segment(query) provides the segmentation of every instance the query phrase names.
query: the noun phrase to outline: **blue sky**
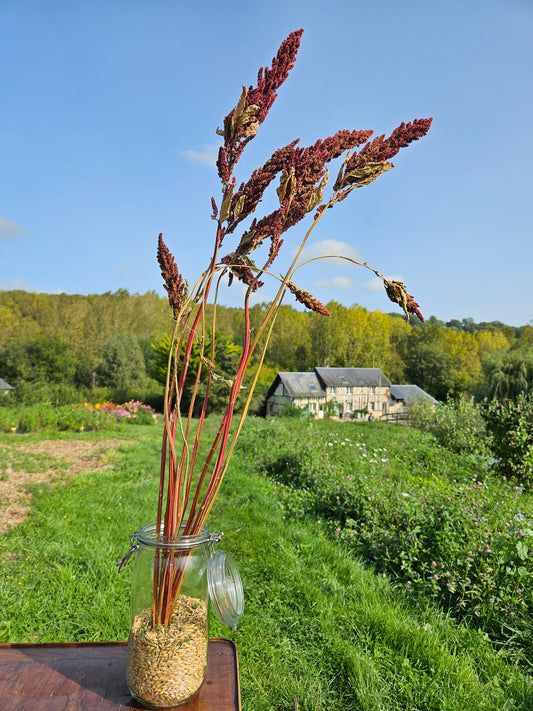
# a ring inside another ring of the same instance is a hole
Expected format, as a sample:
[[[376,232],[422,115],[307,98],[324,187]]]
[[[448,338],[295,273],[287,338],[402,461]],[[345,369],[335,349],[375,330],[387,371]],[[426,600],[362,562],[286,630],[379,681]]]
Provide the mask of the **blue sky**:
[[[533,88],[533,0],[460,0],[432,1],[271,0],[267,3],[152,0],[0,0],[0,81],[3,97],[0,124],[0,289],[88,294],[125,288],[134,294],[162,288],[155,257],[157,234],[162,232],[185,277],[193,283],[207,265],[214,233],[209,199],[221,193],[214,162],[219,138],[215,131],[239,97],[242,85],[254,85],[258,68],[269,64],[280,43],[293,30],[304,28],[298,60],[267,120],[240,162],[239,181],[267,159],[274,149],[298,137],[305,146],[340,129],[369,129],[386,134],[403,121],[432,116],[434,121],[429,135],[400,152],[392,170],[327,213],[310,240],[311,253],[338,251],[360,256],[388,277],[402,278],[426,317],[497,320],[520,327],[533,319],[532,280],[533,268]],[[297,283],[325,303],[330,299],[388,312],[395,309],[365,271],[339,263],[320,262],[300,271]],[[288,235],[277,268],[280,272],[304,232],[298,229]],[[239,286],[224,292],[223,303],[241,306]],[[259,298],[266,301],[273,293],[268,283]]]

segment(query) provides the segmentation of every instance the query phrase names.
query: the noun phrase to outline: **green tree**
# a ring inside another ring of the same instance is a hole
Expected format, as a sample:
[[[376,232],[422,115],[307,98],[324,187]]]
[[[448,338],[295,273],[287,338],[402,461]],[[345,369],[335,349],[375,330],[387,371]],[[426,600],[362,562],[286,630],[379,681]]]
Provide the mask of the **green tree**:
[[[291,371],[306,370],[315,366],[313,362],[311,342],[308,328],[309,314],[295,309],[288,305],[281,307],[278,313],[275,326],[270,339],[267,352],[267,362],[283,371]],[[328,317],[317,315],[323,319]]]
[[[76,368],[76,363],[70,346],[55,336],[41,335],[34,338],[7,346],[0,353],[0,371],[4,379],[15,385],[22,381],[45,383],[74,383]]]
[[[125,393],[134,389],[144,388],[146,381],[146,367],[143,352],[138,339],[134,335],[127,333],[119,333],[108,338],[104,344],[102,360],[96,371],[97,378],[100,385],[110,387]]]
[[[447,328],[443,330],[442,342],[445,353],[451,358],[453,365],[453,393],[455,396],[473,391],[480,379],[482,370],[480,360],[478,343],[473,333],[465,331],[458,332]]]
[[[439,400],[445,400],[454,384],[453,360],[446,352],[443,344],[445,331],[449,330],[437,323],[426,323],[423,328],[412,328],[407,337],[399,340],[398,344],[405,367],[405,375],[407,382],[417,385]]]
[[[481,389],[481,394],[487,398],[499,400],[514,399],[522,393],[533,392],[533,349],[527,345],[521,345],[515,348],[495,353],[487,358],[484,363],[484,383]]]
[[[415,384],[439,400],[445,400],[454,383],[452,358],[445,353],[441,344],[437,343],[423,343],[418,345],[416,349],[412,349],[406,361],[406,374],[410,383]]]

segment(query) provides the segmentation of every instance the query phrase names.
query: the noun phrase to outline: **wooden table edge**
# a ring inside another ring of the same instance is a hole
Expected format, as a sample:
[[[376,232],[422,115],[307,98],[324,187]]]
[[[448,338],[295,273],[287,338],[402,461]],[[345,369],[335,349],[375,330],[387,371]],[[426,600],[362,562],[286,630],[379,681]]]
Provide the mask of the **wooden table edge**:
[[[96,641],[92,642],[46,642],[42,643],[32,642],[28,642],[0,643],[0,651],[4,649],[17,649],[21,651],[25,649],[47,649],[86,648],[108,648],[117,647],[122,648],[127,647],[128,641]],[[242,707],[241,702],[240,679],[238,649],[234,641],[223,637],[210,637],[208,641],[228,645],[232,650],[232,654],[235,662],[237,707],[236,711],[241,711]]]

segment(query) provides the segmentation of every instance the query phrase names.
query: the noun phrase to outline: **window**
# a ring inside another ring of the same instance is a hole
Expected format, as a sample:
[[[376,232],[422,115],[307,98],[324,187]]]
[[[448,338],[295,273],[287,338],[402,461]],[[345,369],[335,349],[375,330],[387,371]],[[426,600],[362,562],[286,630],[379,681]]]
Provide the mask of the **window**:
[[[310,412],[314,413],[316,410],[316,403],[314,402],[310,402],[309,404],[309,408]]]
[[[351,386],[347,386],[346,389],[347,394],[352,394],[352,390],[353,391]]]
[[[335,393],[336,395],[336,387],[332,386],[331,388],[330,386],[330,393],[334,395]]]
[[[374,411],[374,403],[373,401],[369,401],[368,408],[370,412]]]

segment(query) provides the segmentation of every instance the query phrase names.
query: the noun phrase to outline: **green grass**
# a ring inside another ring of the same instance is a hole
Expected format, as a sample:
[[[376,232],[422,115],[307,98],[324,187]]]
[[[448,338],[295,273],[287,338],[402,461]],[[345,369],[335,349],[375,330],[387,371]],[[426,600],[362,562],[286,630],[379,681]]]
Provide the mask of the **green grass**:
[[[478,461],[448,451],[437,445],[432,437],[408,428],[398,429],[376,423],[299,422],[286,420],[250,421],[240,442],[254,471],[262,471],[272,482],[272,490],[287,518],[314,522],[317,533],[332,537],[371,566],[375,572],[391,578],[415,599],[431,598],[436,604],[484,633],[516,663],[530,669],[533,665],[532,623],[533,607],[533,498],[528,489],[489,470]],[[270,446],[261,445],[267,435]]]
[[[426,600],[414,601],[385,578],[373,572],[336,541],[318,533],[314,521],[286,519],[269,481],[257,474],[246,451],[237,451],[211,519],[210,528],[226,532],[220,547],[236,559],[245,589],[245,611],[236,636],[239,651],[243,707],[245,711],[293,711],[297,697],[300,711],[408,711],[530,710],[533,706],[533,686],[529,676],[497,654],[484,635],[459,624]],[[65,484],[35,487],[31,516],[0,539],[0,641],[72,641],[126,639],[129,621],[129,591],[132,563],[119,576],[115,564],[129,549],[128,533],[155,519],[160,428],[139,426],[120,433],[124,441],[119,450],[108,455],[105,468],[75,476]],[[30,450],[37,436],[1,436],[0,443],[25,442]],[[210,634],[228,636],[232,633],[213,618]],[[87,433],[70,438],[102,438],[103,433]],[[271,444],[265,431],[262,446]]]

